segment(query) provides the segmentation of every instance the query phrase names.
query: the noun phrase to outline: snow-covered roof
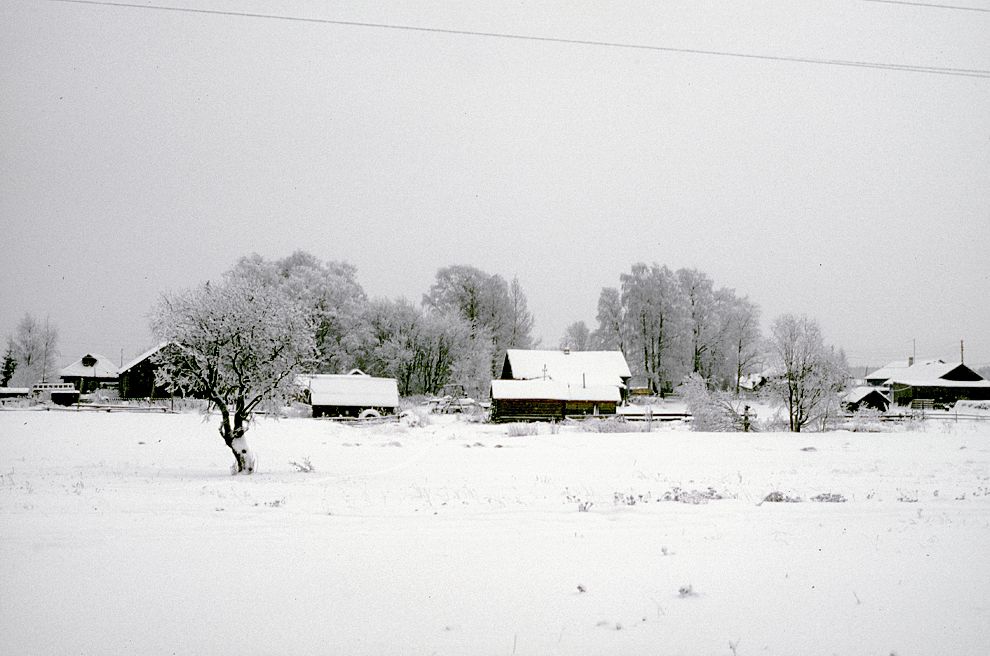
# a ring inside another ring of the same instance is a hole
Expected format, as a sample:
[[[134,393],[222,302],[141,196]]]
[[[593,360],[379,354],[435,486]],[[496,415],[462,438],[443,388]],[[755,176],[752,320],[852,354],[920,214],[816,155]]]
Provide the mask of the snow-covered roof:
[[[844,395],[842,400],[847,403],[858,403],[872,393],[881,394],[885,399],[887,398],[877,387],[863,386],[859,386],[851,389]]]
[[[164,342],[143,353],[124,365],[119,369],[119,373],[124,373],[145,360],[149,358],[172,342]]]
[[[913,367],[927,367],[939,364],[946,364],[941,359],[932,359],[930,360],[921,360],[916,362],[912,365],[908,360],[890,362],[883,367],[872,372],[865,376],[866,380],[875,380],[886,381],[893,377],[903,375],[906,370]]]
[[[984,380],[971,380],[967,381],[963,380],[951,380],[939,378],[935,379],[905,378],[896,377],[889,380],[888,382],[893,385],[916,387],[962,388],[982,388],[980,389],[990,388],[990,381]]]
[[[632,376],[627,363],[621,351],[578,351],[509,349],[505,354],[514,380],[549,380],[587,386],[608,385],[623,385],[623,380]]]
[[[71,377],[98,378],[117,378],[118,372],[116,365],[110,359],[98,354],[90,353],[85,355],[74,363],[67,366],[58,373],[61,378]],[[91,366],[84,366],[83,362],[91,359],[95,361]]]
[[[315,406],[378,407],[389,407],[393,408],[398,406],[398,396],[397,381],[393,379],[350,374],[340,375],[313,374],[298,377],[297,381],[310,390],[311,404]]]
[[[872,380],[880,378],[882,373],[891,373],[885,380],[885,384],[894,384],[916,386],[966,388],[990,386],[990,382],[982,379],[976,380],[952,380],[944,377],[961,368],[962,372],[958,372],[952,377],[957,378],[961,374],[977,375],[960,362],[953,362],[947,363],[941,360],[920,361],[912,365],[900,368],[887,368],[867,377]]]
[[[619,402],[621,398],[618,385],[605,385],[585,386],[570,384],[561,381],[547,380],[492,380],[492,400],[541,400]]]

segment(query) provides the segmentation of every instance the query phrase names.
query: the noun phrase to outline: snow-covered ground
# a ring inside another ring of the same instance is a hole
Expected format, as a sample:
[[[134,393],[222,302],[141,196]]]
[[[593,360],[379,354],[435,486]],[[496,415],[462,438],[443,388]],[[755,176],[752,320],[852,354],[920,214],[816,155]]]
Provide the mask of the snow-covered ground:
[[[262,472],[234,478],[215,423],[194,415],[18,411],[0,411],[0,654],[698,654],[905,655],[990,654],[990,423],[926,422],[921,432],[800,434],[699,434],[662,426],[655,433],[591,433],[572,428],[521,436],[528,430],[439,418],[419,428],[396,424],[357,426],[307,419],[258,420],[250,435]],[[774,490],[803,503],[760,503]],[[843,495],[845,503],[810,501],[821,494]]]

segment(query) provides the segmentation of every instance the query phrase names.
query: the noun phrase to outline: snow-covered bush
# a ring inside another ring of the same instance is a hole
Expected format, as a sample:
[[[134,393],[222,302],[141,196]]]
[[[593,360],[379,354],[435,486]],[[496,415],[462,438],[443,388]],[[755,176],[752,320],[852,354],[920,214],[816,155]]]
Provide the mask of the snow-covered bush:
[[[724,392],[709,389],[704,379],[697,374],[691,374],[682,387],[683,393],[692,416],[691,425],[693,431],[712,432],[729,432],[753,430],[749,414],[743,401]]]

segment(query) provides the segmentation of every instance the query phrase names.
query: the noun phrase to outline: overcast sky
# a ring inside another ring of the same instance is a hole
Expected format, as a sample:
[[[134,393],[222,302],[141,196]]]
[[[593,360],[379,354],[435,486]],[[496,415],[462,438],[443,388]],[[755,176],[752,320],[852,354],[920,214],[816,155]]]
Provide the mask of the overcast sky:
[[[322,259],[352,262],[368,295],[420,299],[440,266],[466,264],[521,281],[545,345],[555,347],[567,324],[583,319],[593,328],[598,294],[638,261],[697,268],[759,304],[766,320],[785,312],[810,314],[856,366],[876,365],[912,354],[957,359],[964,338],[968,365],[990,364],[990,1],[953,0],[979,11],[862,0],[495,3],[155,0],[154,5],[770,56],[766,59],[228,15],[31,0],[5,0],[0,6],[0,336],[11,334],[24,312],[50,317],[60,330],[63,362],[91,351],[126,360],[153,343],[146,317],[160,293],[212,279],[251,251],[274,259],[303,248]],[[793,59],[836,60],[984,71],[974,76],[797,62]]]

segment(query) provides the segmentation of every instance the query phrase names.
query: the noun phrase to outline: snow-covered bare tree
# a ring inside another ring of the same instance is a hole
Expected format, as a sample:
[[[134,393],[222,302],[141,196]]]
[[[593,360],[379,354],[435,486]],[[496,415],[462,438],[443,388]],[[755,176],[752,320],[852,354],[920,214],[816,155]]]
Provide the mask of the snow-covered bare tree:
[[[676,358],[678,341],[682,339],[685,326],[685,313],[677,277],[665,266],[638,263],[633,265],[630,273],[621,275],[621,299],[625,323],[627,357],[634,368],[647,377],[653,391],[660,392],[669,385],[678,381],[680,372]]]
[[[254,413],[263,406],[274,407],[291,397],[295,375],[316,358],[315,328],[310,307],[294,295],[278,274],[274,264],[256,261],[250,266],[237,266],[218,283],[206,283],[190,290],[164,294],[152,314],[152,330],[159,340],[174,343],[176,348],[162,350],[159,355],[159,381],[174,389],[193,391],[205,395],[221,413],[220,435],[234,456],[233,473],[253,473],[257,462],[245,438]]]
[[[591,333],[588,327],[584,321],[578,321],[571,324],[566,328],[564,336],[560,339],[560,347],[563,349],[568,349],[572,351],[583,351],[590,350],[591,340]]]
[[[625,323],[625,313],[619,289],[612,287],[604,287],[600,293],[597,308],[597,318],[598,326],[591,336],[591,342],[595,348],[606,350],[618,350],[626,352],[624,335]]]
[[[439,269],[429,292],[423,296],[423,305],[442,314],[454,314],[465,320],[471,328],[471,337],[479,348],[485,339],[490,344],[490,375],[497,373],[507,348],[525,348],[532,344],[531,330],[533,324],[521,286],[514,280],[511,288],[499,274],[493,275],[471,266],[455,265]]]
[[[816,424],[823,428],[836,411],[841,393],[846,381],[847,369],[843,352],[825,344],[818,323],[809,317],[786,314],[776,318],[772,325],[769,343],[769,350],[777,375],[771,384],[771,388],[788,413],[789,427],[792,432],[800,432],[805,425]]]
[[[508,290],[509,333],[506,348],[528,349],[533,346],[532,330],[534,325],[534,320],[532,314],[529,310],[526,296],[517,278],[513,278]]]
[[[397,378],[400,393],[404,396],[437,393],[446,383],[455,382],[471,387],[475,383],[470,364],[475,362],[475,350],[468,324],[458,316],[416,307],[404,299],[373,301],[369,306],[366,319],[369,327],[366,346],[359,362],[367,373]],[[484,364],[484,379],[489,380],[487,339],[483,339],[480,351]]]
[[[46,381],[55,376],[57,371],[58,353],[58,329],[46,318],[43,324],[28,312],[19,322],[15,332],[8,342],[9,349],[16,364],[10,382],[15,387],[30,387],[40,381]]]
[[[739,298],[735,296],[728,311],[728,350],[732,367],[732,378],[736,394],[740,392],[740,383],[745,374],[752,373],[751,367],[760,360],[761,352],[760,311],[758,306],[746,297]]]

